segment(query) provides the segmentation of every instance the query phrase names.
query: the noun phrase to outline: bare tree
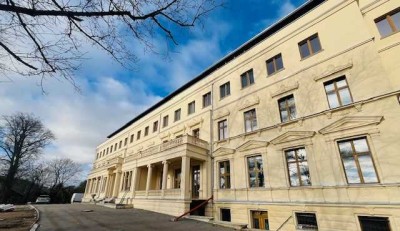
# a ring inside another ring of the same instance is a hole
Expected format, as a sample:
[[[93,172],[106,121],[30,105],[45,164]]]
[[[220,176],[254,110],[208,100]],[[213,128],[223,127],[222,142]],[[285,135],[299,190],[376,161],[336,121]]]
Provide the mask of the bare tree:
[[[20,168],[25,162],[34,158],[41,153],[45,146],[49,144],[54,138],[53,132],[45,128],[40,119],[33,116],[33,115],[21,113],[17,113],[10,116],[3,116],[3,124],[0,125],[0,159],[3,159],[6,163],[7,169],[1,192],[1,201],[5,203],[10,196],[14,180]]]
[[[81,46],[84,42],[88,42],[107,52],[114,60],[126,67],[130,67],[137,61],[136,50],[128,45],[133,41],[139,42],[149,49],[153,49],[152,39],[156,33],[161,32],[165,34],[169,41],[177,44],[173,31],[177,28],[185,28],[194,26],[197,21],[220,5],[222,0],[82,0],[0,0],[0,68],[4,73],[15,72],[25,76],[39,75],[43,77],[53,77],[59,75],[73,83],[71,72],[79,67],[79,62],[83,54]]]
[[[56,186],[60,185],[64,185],[64,186],[68,183],[72,183],[73,178],[77,176],[82,171],[81,166],[81,165],[68,158],[59,158],[61,159],[56,159],[52,160],[47,163],[48,178],[47,180],[49,184],[49,187],[52,191]]]

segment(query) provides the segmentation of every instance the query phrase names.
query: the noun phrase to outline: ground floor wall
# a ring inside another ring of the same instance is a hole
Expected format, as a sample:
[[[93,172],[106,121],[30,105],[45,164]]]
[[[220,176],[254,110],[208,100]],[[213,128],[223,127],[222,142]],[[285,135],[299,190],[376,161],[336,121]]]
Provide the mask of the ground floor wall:
[[[189,210],[191,201],[179,200],[159,200],[139,199],[135,199],[130,202],[132,203],[134,208],[137,209],[142,209],[156,212],[166,214],[173,216],[178,216]]]
[[[309,230],[299,228],[296,216],[296,212],[301,214],[308,213],[315,214],[318,226],[318,230],[336,230],[361,231],[359,216],[368,217],[380,217],[388,219],[391,231],[395,231],[400,230],[400,206],[382,205],[348,205],[344,206],[339,204],[288,204],[248,203],[220,202],[216,201],[214,205],[214,219],[221,221],[222,217],[221,209],[230,209],[231,223],[247,224],[249,228],[254,228],[253,218],[254,212],[260,211],[264,211],[268,220],[269,230],[291,231],[298,230]]]

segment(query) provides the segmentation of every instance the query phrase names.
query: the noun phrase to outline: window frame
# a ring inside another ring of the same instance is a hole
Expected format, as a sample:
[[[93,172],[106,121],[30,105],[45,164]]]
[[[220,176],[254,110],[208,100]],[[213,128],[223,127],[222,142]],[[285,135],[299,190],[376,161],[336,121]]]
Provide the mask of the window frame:
[[[316,212],[304,211],[295,211],[294,213],[296,230],[318,230],[318,219],[317,214]],[[299,227],[298,217],[297,215],[299,214],[314,214],[315,217],[316,229],[304,228],[306,229],[300,228]]]
[[[181,108],[180,108],[174,111],[174,122],[176,122],[180,120],[181,118]]]
[[[168,119],[169,121],[169,115],[165,115],[163,118],[163,128],[167,127],[169,122]]]
[[[369,140],[367,136],[356,136],[358,137],[354,137],[337,140],[335,141],[339,155],[340,160],[342,164],[343,170],[345,176],[346,182],[349,185],[363,185],[374,184],[378,184],[380,183],[380,179],[375,162],[375,159],[372,152],[371,147]],[[361,156],[369,155],[371,159],[376,176],[377,180],[376,182],[371,182],[365,183],[364,181],[364,177],[362,173],[358,159],[360,155],[355,151],[354,142],[356,140],[362,140],[360,139],[365,139],[368,148],[368,152],[365,152],[361,153]],[[347,174],[343,160],[342,155],[340,151],[339,143],[349,142],[350,141],[352,149],[352,155],[355,162],[360,183],[349,183]],[[357,157],[356,159],[355,157],[355,153]]]
[[[191,101],[193,102],[188,103],[188,115],[194,114],[195,112],[195,101]]]
[[[257,113],[255,108],[248,110],[244,112],[243,111],[244,127],[244,132],[247,133],[253,132],[257,130],[258,130],[258,126]],[[252,112],[253,110],[254,112],[250,118],[249,117],[251,125],[249,126],[251,127],[250,131],[247,131],[246,120],[247,122],[246,117],[246,113],[248,113]],[[255,119],[255,128],[253,128],[254,124],[254,117]]]
[[[223,120],[218,121],[217,125],[218,127],[218,139],[219,141],[224,140],[228,138],[228,121],[227,119],[223,119]],[[223,138],[221,140],[221,134],[222,134],[223,134]],[[223,124],[223,126],[222,127],[219,125]],[[221,133],[221,132],[221,128],[223,132]],[[226,122],[225,123],[225,124],[222,123]]]
[[[253,68],[250,69],[240,75],[240,80],[242,89],[246,88],[254,84],[255,82],[254,77],[254,73]],[[243,85],[243,79],[245,79],[245,85]]]
[[[390,216],[384,216],[386,215],[380,216],[382,215],[365,214],[358,214],[356,215],[357,219],[356,219],[359,226],[359,230],[363,231],[363,227],[362,223],[360,219],[361,217],[376,218],[382,218],[386,219],[388,227],[388,230],[391,231],[393,230],[391,223],[393,223]]]
[[[204,94],[202,98],[203,98],[203,108],[205,108],[211,105],[212,103],[212,97],[211,92],[212,91],[208,92],[205,94]]]
[[[269,219],[269,212],[265,210],[250,210],[251,226],[252,229],[266,230],[270,230]],[[258,218],[259,226],[258,228],[255,227],[254,220]],[[265,220],[269,221],[268,222],[268,227],[266,227]]]
[[[232,212],[231,214],[231,208],[222,207],[221,209],[220,207],[220,220],[223,221],[227,222],[231,222],[232,218],[231,220],[232,217],[231,216]],[[229,221],[224,220],[223,218],[223,214],[222,210],[226,210],[225,211],[229,210],[229,219],[230,217]]]
[[[195,128],[197,129],[193,129],[192,132],[192,136],[198,139],[200,138],[200,128]]]
[[[149,132],[149,126],[146,126],[145,129],[144,133],[144,137],[148,136]]]
[[[157,132],[158,130],[158,121],[159,120],[153,122],[153,133]]]
[[[230,88],[230,81],[229,81],[221,85],[220,86],[219,88],[220,92],[220,100],[221,100],[229,96],[230,96],[231,93]]]
[[[131,134],[130,138],[130,142],[131,144],[134,140],[134,134]]]
[[[379,17],[374,20],[376,28],[377,28],[378,32],[381,36],[381,39],[388,37],[399,32],[400,32],[400,24],[398,28],[397,27],[393,20],[392,16],[398,13],[400,13],[400,7],[399,7]],[[391,33],[384,35],[381,34],[378,26],[377,23],[382,21],[385,20],[386,20],[391,30]]]
[[[267,60],[266,61],[267,72],[267,76],[270,76],[284,69],[283,58],[282,53],[280,53],[276,55]],[[280,57],[282,61],[282,68],[278,69],[277,66],[277,59]],[[271,61],[272,62],[274,69],[274,71],[270,73],[269,72],[268,65]]]
[[[140,140],[141,136],[141,130],[137,131],[137,133],[136,140]]]
[[[311,176],[309,162],[309,155],[305,146],[301,146],[297,147],[290,148],[283,150],[285,159],[288,177],[288,179],[290,187],[308,187],[312,186]],[[299,164],[303,162],[307,162],[308,169],[310,177],[309,176],[310,182],[310,184],[308,185],[303,185],[302,183]],[[292,185],[292,182],[290,178],[289,165],[289,163],[294,163],[296,164],[297,172],[299,179],[299,185]],[[298,161],[298,158],[297,151],[301,149],[303,149],[305,150],[307,159],[302,161]],[[296,161],[294,161],[288,162],[286,153],[292,151],[296,152],[295,153]]]
[[[231,189],[231,177],[230,168],[231,170],[230,160],[220,160],[222,161],[218,161],[218,173],[219,179],[218,177],[219,185],[219,189]],[[221,179],[222,177],[225,181],[225,183],[228,182],[225,187],[222,187],[221,183]],[[223,164],[224,173],[222,175],[221,172],[221,164]],[[229,164],[229,173],[227,167]],[[229,179],[229,181],[226,180]]]
[[[246,156],[247,177],[248,183],[248,188],[265,188],[266,183],[265,182],[264,165],[263,156],[260,152],[259,154],[249,155],[251,156]],[[251,158],[255,158],[257,157],[261,157],[262,169],[258,169],[258,167],[256,171],[253,172],[257,173],[256,176],[256,182],[258,182],[258,184],[257,185],[252,187],[250,181],[250,172],[251,172],[249,168],[249,159]],[[260,184],[260,180],[257,174],[261,172],[263,176],[263,181],[261,187]]]
[[[309,57],[313,56],[318,53],[322,51],[323,50],[321,42],[319,38],[319,34],[317,33],[316,33],[312,35],[303,40],[298,43],[299,52],[300,54],[301,60],[303,60]],[[316,51],[314,51],[311,44],[311,40],[317,38],[319,44],[320,50]],[[305,44],[307,44],[308,52],[309,50],[309,55],[303,57],[303,55],[301,51],[301,46]]]
[[[285,96],[278,99],[278,106],[280,117],[281,122],[284,123],[292,121],[297,119],[297,110],[296,103],[295,99],[294,94],[290,94],[290,95]],[[288,104],[289,99],[290,99],[293,98],[295,111],[295,115],[293,119],[291,118],[292,112]],[[285,121],[283,121],[282,115],[281,102],[284,101],[285,101],[285,108],[284,108],[287,112],[287,120]]]
[[[323,82],[323,85],[325,93],[328,103],[329,108],[332,109],[338,108],[344,106],[346,106],[353,103],[354,102],[352,94],[348,83],[346,75],[342,75],[342,76],[335,78],[325,82]],[[350,95],[351,103],[343,105],[342,99],[339,93],[340,90],[346,89],[346,87]],[[331,107],[328,95],[328,93],[333,93],[331,92],[335,92],[337,99],[339,103],[339,106],[335,107]],[[342,81],[340,80],[344,80],[346,84],[346,86],[344,87],[337,88],[337,82]],[[334,90],[327,92],[326,87],[328,85],[332,84],[333,82]]]

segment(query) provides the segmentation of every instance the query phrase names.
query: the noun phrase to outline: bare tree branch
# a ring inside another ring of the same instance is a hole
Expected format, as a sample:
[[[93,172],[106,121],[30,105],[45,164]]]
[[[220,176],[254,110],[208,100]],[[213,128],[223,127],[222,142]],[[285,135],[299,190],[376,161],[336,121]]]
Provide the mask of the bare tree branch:
[[[132,41],[137,41],[155,53],[154,46],[152,42],[155,32],[161,32],[165,34],[168,40],[175,44],[179,44],[174,35],[174,29],[181,28],[193,27],[197,21],[213,10],[222,5],[222,0],[87,0],[73,1],[51,0],[2,0],[0,4],[0,71],[7,73],[13,72],[26,76],[41,76],[42,81],[48,77],[63,78],[73,83],[73,72],[79,68],[79,64],[87,50],[86,42],[106,52],[115,61],[126,68],[134,68],[138,59],[136,54],[137,50],[132,48]]]

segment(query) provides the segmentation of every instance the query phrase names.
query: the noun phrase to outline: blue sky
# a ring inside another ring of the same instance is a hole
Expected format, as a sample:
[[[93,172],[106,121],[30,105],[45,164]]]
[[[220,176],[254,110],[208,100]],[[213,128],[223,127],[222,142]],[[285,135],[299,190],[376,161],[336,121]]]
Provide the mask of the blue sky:
[[[122,68],[103,52],[87,44],[83,48],[89,52],[80,70],[75,73],[75,80],[81,90],[79,94],[68,82],[60,80],[46,80],[44,86],[47,94],[43,96],[39,83],[39,79],[15,76],[11,77],[12,82],[3,82],[0,76],[0,114],[6,115],[18,112],[28,112],[40,117],[43,121],[55,134],[57,139],[43,154],[44,159],[60,157],[68,157],[85,165],[85,170],[80,179],[84,179],[94,158],[96,146],[103,142],[109,134],[180,86],[195,77],[205,69],[305,2],[307,0],[226,0],[225,6],[214,11],[204,19],[201,24],[194,28],[187,30],[176,30],[175,34],[179,45],[175,46],[165,40],[164,35],[160,34],[154,37],[152,41],[158,54],[147,51],[139,44],[132,42],[131,47],[135,52],[139,59],[134,71]]]

